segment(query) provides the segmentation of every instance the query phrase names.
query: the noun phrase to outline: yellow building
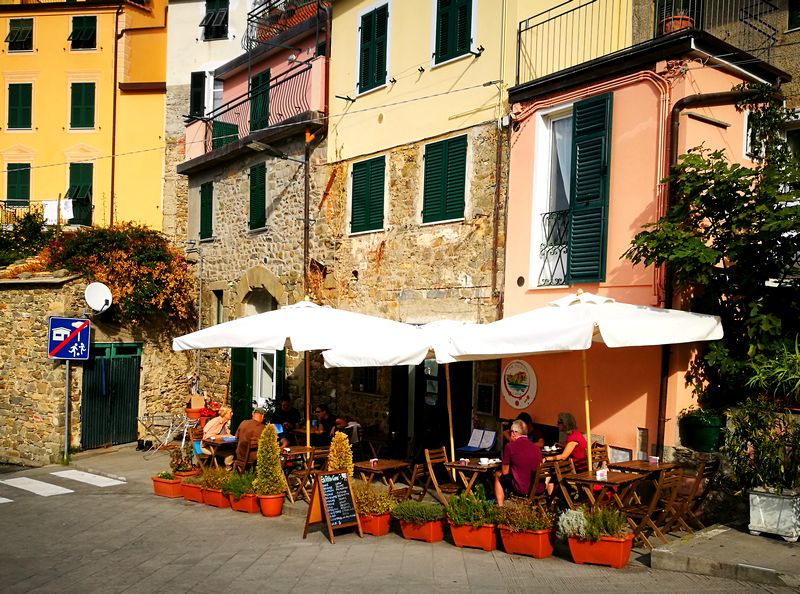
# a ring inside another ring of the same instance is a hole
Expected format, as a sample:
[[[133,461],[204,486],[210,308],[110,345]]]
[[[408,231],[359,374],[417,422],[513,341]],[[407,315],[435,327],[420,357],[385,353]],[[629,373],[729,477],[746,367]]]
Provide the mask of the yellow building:
[[[26,208],[43,209],[47,221],[54,223],[61,203],[61,223],[105,225],[129,220],[161,229],[166,32],[166,0],[151,0],[112,2],[44,2],[0,4],[0,28],[4,42],[0,50],[1,105],[0,154],[3,176],[0,192],[0,220],[7,222]]]

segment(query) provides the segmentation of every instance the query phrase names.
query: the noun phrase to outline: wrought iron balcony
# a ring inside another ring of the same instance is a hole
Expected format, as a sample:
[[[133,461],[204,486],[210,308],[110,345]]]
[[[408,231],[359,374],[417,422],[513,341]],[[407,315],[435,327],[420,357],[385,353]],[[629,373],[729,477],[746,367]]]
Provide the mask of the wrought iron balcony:
[[[521,21],[517,33],[517,62],[516,83],[522,84],[597,58],[630,48],[660,36],[684,29],[702,30],[740,49],[770,62],[773,47],[778,41],[780,32],[785,28],[785,11],[778,11],[772,0],[622,0],[568,0],[560,4]]]
[[[542,240],[539,247],[539,258],[541,262],[541,267],[538,277],[537,286],[558,286],[567,284],[568,231],[569,227],[569,209],[542,213]]]
[[[265,0],[248,13],[247,20],[247,32],[242,41],[243,50],[252,50],[263,44],[270,45],[282,46],[279,39],[282,34],[311,19],[317,19],[317,30],[325,27],[323,10],[331,6],[331,0]]]

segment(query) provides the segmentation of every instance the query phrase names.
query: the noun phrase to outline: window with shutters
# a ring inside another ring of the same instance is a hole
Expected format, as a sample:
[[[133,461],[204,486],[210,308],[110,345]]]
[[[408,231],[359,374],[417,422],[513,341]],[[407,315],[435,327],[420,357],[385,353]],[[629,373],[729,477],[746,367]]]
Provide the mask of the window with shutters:
[[[205,114],[205,97],[206,75],[204,71],[191,72],[190,82],[189,115],[195,117],[203,117]]]
[[[425,147],[424,161],[424,181],[422,223],[429,223],[460,219],[464,218],[466,178],[467,136],[461,136],[430,144]]]
[[[384,220],[385,166],[385,155],[368,160],[354,163],[352,169],[351,206],[351,222],[350,227],[351,233],[356,233],[379,230],[383,228]]]
[[[31,129],[32,109],[32,83],[13,83],[8,85],[8,129]]]
[[[469,53],[472,40],[472,0],[436,0],[436,31],[434,55],[435,63],[438,64]]]
[[[97,16],[74,16],[72,19],[72,29],[67,39],[71,42],[71,49],[75,50],[96,49]]]
[[[28,207],[30,199],[30,163],[8,163],[6,169],[7,182],[6,193],[6,207]]]
[[[206,0],[206,13],[200,24],[204,29],[204,40],[228,39],[228,13],[229,5],[228,0]]]
[[[33,18],[19,18],[15,19],[9,19],[9,31],[4,41],[8,44],[8,52],[29,52],[33,50],[32,36],[33,30]]]
[[[597,282],[605,280],[607,236],[612,94],[608,94],[578,102],[566,109],[561,109],[540,115],[535,152],[545,156],[534,164],[534,176],[537,181],[534,190],[534,227],[532,231],[532,269],[530,274],[536,286],[558,286],[586,282]]]
[[[69,163],[69,186],[65,194],[65,198],[72,200],[73,217],[67,222],[70,224],[91,225],[92,213],[93,175],[93,163]]]
[[[250,168],[249,217],[249,230],[263,229],[266,225],[266,167],[265,163],[261,163]]]
[[[388,4],[385,4],[361,16],[359,30],[359,69],[357,87],[357,92],[362,93],[386,84],[388,35],[388,19],[389,15]]]
[[[213,182],[205,182],[200,187],[200,213],[199,238],[202,240],[207,239],[211,239],[213,234]]]
[[[71,97],[70,128],[94,128],[95,123],[94,119],[95,113],[95,83],[71,83]]]

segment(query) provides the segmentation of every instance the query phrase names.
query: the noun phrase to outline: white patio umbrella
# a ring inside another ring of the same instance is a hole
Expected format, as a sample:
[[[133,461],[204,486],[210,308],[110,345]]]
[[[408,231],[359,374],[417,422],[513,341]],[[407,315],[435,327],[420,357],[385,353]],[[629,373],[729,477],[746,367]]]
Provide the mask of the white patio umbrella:
[[[279,350],[288,347],[299,352],[328,349],[354,341],[376,339],[403,341],[402,337],[415,330],[409,325],[387,319],[315,304],[309,301],[303,301],[279,309],[238,319],[209,327],[173,339],[173,351],[193,349],[222,348],[251,348],[267,350]],[[310,440],[310,414],[309,359],[305,356],[306,382],[306,425],[307,445]]]
[[[473,327],[451,336],[450,356],[462,358],[510,357],[561,351],[582,350],[582,359],[587,440],[591,445],[591,432],[586,351],[593,342],[601,342],[612,348],[673,344],[722,339],[723,331],[719,317],[676,310],[620,303],[611,298],[579,291],[542,307],[479,327]],[[591,446],[587,450],[589,467],[591,469]],[[545,331],[554,335],[544,340],[541,333]]]

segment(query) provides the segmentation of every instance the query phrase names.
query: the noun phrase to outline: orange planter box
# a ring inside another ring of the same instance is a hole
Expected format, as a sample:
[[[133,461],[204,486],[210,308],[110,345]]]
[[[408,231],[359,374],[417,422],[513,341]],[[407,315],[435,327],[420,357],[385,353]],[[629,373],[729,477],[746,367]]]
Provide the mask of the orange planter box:
[[[258,500],[254,494],[244,494],[237,502],[231,494],[229,497],[230,506],[233,510],[248,513],[258,513],[260,510]]]
[[[400,525],[403,537],[410,540],[418,540],[431,543],[443,540],[444,535],[443,524],[442,520],[431,521],[421,524],[417,524],[400,520]]]
[[[203,489],[203,500],[206,505],[208,505],[220,508],[226,508],[230,507],[230,504],[228,496],[223,494],[221,490],[211,489]]]
[[[192,501],[194,502],[203,503],[202,487],[197,484],[190,484],[182,483],[181,486],[182,495],[186,501]]]
[[[376,536],[380,536],[388,534],[390,526],[391,516],[389,513],[373,516],[369,515],[359,516],[363,533],[370,534]]]
[[[597,543],[572,537],[567,538],[574,563],[581,564],[587,563],[610,566],[614,568],[623,568],[628,562],[632,546],[633,534],[628,534],[623,538],[603,536]]]
[[[479,548],[488,551],[492,551],[496,549],[496,533],[494,525],[483,525],[476,528],[471,525],[456,526],[450,523],[450,530],[455,545],[460,548],[462,547]]]
[[[182,497],[181,482],[179,479],[163,479],[153,476],[152,479],[154,491],[155,495],[170,498],[178,498]]]
[[[504,550],[509,554],[518,554],[525,555],[540,559],[548,557],[553,554],[553,532],[550,530],[522,530],[514,532],[510,528],[503,526],[498,526]]]

